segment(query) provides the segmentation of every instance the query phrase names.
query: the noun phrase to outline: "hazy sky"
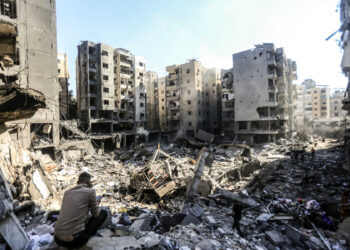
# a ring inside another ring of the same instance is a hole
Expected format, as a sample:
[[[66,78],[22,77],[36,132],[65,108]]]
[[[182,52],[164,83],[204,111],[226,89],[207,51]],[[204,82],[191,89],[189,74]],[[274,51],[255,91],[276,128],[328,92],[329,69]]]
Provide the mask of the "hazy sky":
[[[82,41],[87,40],[106,43],[117,48],[122,47],[145,58],[147,62],[147,70],[155,71],[161,76],[165,76],[165,67],[174,64],[180,64],[191,58],[197,58],[207,67],[232,68],[232,54],[243,50],[252,49],[256,43],[272,42],[278,47],[284,47],[287,56],[297,62],[298,84],[308,77],[315,80],[317,84],[327,84],[334,88],[346,88],[346,78],[342,75],[340,65],[342,52],[338,46],[339,34],[328,41],[324,41],[328,36],[339,28],[339,0],[200,0],[101,0],[97,1],[87,0],[57,0],[57,20],[58,52],[67,53],[69,59],[70,79],[71,87],[75,91],[75,60],[77,53],[77,45]]]

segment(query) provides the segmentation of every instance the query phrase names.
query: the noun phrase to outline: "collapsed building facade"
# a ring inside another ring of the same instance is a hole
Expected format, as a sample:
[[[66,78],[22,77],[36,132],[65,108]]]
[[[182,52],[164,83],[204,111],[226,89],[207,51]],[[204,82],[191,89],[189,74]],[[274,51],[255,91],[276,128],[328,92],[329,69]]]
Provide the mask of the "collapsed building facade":
[[[343,55],[341,63],[341,67],[343,72],[348,79],[348,82],[343,101],[342,102],[343,104],[342,109],[346,111],[348,117],[350,110],[350,35],[349,37],[350,31],[350,0],[342,0],[340,4],[340,16],[341,24],[340,31],[342,32],[341,41],[341,45],[343,49]],[[346,156],[346,160],[345,167],[349,169],[350,163],[350,129],[346,125],[345,130],[344,139],[344,143],[347,149]]]
[[[265,43],[261,45],[257,45],[254,49],[233,54],[233,83],[235,96],[234,113],[235,124],[234,131],[236,135],[236,139],[253,143],[272,142],[280,138],[287,136],[288,131],[292,129],[292,125],[289,121],[293,115],[292,81],[296,79],[296,62],[288,60],[284,52],[283,48],[276,49],[273,44]]]
[[[161,130],[170,134],[175,138],[180,136],[189,137],[194,137],[199,130],[204,130],[212,133],[219,130],[220,126],[220,119],[221,113],[220,109],[221,103],[220,95],[221,91],[221,70],[217,69],[205,69],[198,60],[192,59],[186,63],[179,65],[173,65],[166,67],[167,75],[164,79],[160,79],[158,87],[159,98],[159,112],[160,126]]]
[[[6,124],[11,134],[24,147],[53,147],[59,143],[59,95],[60,87],[57,80],[57,59],[56,22],[55,1],[14,1],[4,0],[0,2],[0,52],[1,56],[0,61],[0,81],[2,85],[15,85],[40,91],[46,96],[46,109],[39,109],[33,117],[26,119],[20,119]]]

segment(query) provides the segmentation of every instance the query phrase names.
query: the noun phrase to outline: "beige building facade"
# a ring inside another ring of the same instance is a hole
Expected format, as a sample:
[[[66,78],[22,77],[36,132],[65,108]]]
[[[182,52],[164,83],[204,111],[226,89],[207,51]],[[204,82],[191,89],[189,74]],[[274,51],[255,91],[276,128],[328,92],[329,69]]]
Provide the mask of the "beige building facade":
[[[195,136],[199,129],[205,130],[212,133],[218,131],[221,125],[220,116],[221,118],[221,112],[220,108],[221,104],[221,70],[217,69],[205,69],[198,60],[192,59],[186,63],[179,65],[173,65],[166,67],[167,75],[164,83],[163,79],[159,79],[158,91],[159,95],[159,121],[161,130],[174,133],[176,137],[180,136],[189,137]]]

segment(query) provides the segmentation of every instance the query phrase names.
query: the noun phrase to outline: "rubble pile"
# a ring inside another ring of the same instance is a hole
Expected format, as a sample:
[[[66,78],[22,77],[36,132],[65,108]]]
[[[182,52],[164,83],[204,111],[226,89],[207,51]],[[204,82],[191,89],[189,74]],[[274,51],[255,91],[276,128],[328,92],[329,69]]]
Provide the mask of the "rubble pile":
[[[14,170],[11,163],[1,168],[8,176],[9,189],[15,197],[9,203],[16,218],[25,230],[29,243],[26,249],[54,249],[53,230],[64,191],[76,185],[78,175],[83,172],[89,172],[94,178],[94,188],[98,196],[103,196],[100,205],[108,211],[109,216],[104,226],[88,244],[95,249],[122,249],[126,247],[160,249],[345,249],[349,246],[346,240],[346,220],[340,222],[339,209],[342,195],[349,186],[342,165],[343,158],[340,146],[330,142],[320,143],[315,157],[310,154],[310,147],[314,147],[314,142],[301,143],[296,140],[280,140],[275,144],[271,143],[252,148],[246,145],[234,144],[208,145],[200,151],[196,145],[172,144],[166,146],[146,145],[141,144],[133,149],[121,150],[109,153],[96,153],[89,140],[84,141],[67,141],[57,148],[55,155],[56,159],[39,151],[25,153],[27,162]],[[231,211],[238,203],[241,208],[241,218],[237,220]],[[2,155],[11,155],[3,149]]]

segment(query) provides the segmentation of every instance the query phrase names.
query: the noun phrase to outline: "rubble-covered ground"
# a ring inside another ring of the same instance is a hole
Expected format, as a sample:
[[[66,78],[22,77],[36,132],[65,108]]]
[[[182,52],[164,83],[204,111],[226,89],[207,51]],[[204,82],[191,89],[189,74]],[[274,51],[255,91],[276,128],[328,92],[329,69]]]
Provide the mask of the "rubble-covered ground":
[[[86,170],[94,177],[94,188],[97,194],[103,197],[100,205],[109,211],[109,217],[104,226],[87,244],[95,249],[267,249],[349,249],[349,218],[341,222],[340,215],[342,194],[349,188],[349,177],[343,166],[344,161],[343,148],[340,143],[329,139],[324,142],[319,141],[302,142],[295,140],[279,140],[277,144],[269,143],[250,148],[246,145],[226,144],[207,146],[212,160],[207,162],[197,190],[197,195],[190,200],[185,200],[186,191],[194,177],[198,157],[201,148],[180,142],[159,147],[168,155],[161,155],[152,162],[152,157],[157,150],[157,145],[139,145],[136,149],[114,151],[108,153],[96,152],[88,142],[68,142],[56,151],[55,159],[39,152],[33,153],[32,172],[40,170],[43,183],[35,181],[35,188],[23,188],[24,178],[20,189],[14,181],[13,189],[17,190],[18,208],[16,214],[31,239],[31,249],[54,249],[53,230],[64,191],[76,185],[78,175]],[[149,173],[149,169],[167,173],[176,186],[160,198],[147,181],[144,183],[136,177],[140,173]],[[232,228],[234,221],[232,214],[232,206],[239,204],[242,208],[242,216],[239,222],[241,231]],[[314,146],[316,150],[314,158],[310,152]],[[292,152],[300,152],[297,160]],[[307,150],[303,157],[300,149]]]

